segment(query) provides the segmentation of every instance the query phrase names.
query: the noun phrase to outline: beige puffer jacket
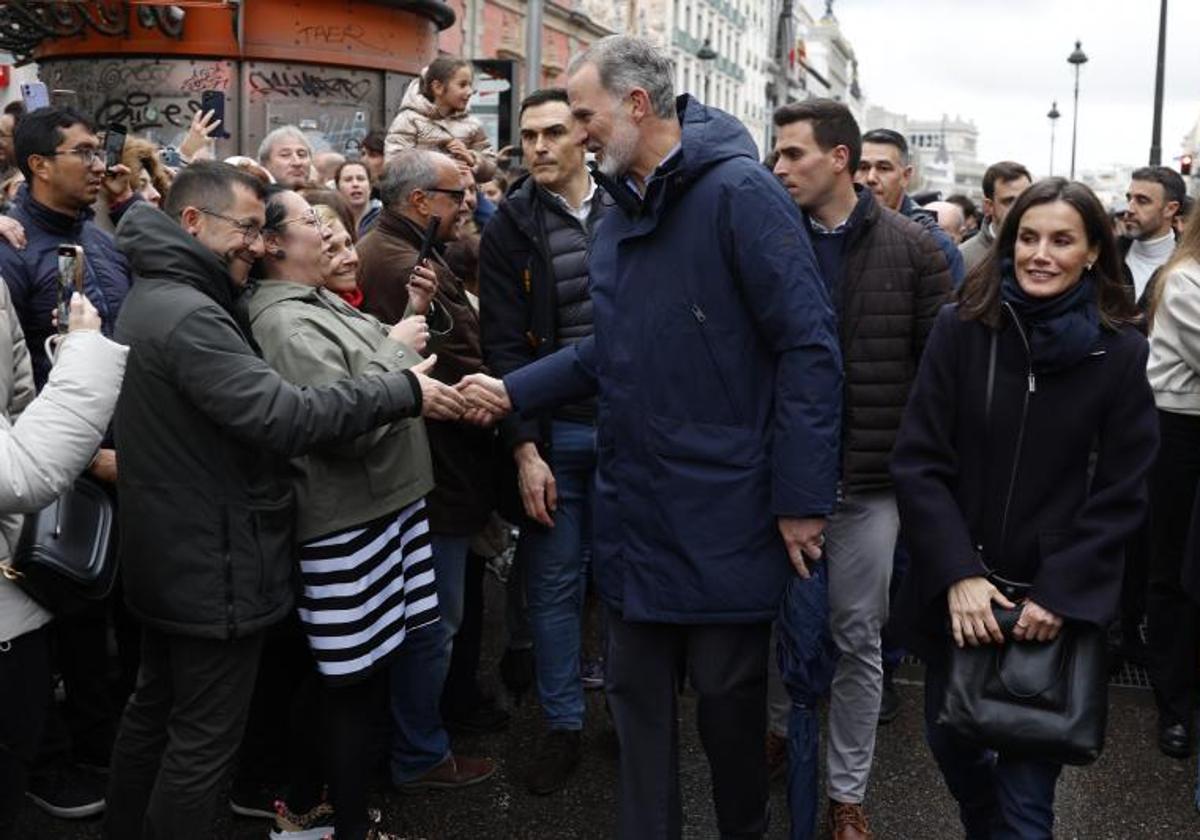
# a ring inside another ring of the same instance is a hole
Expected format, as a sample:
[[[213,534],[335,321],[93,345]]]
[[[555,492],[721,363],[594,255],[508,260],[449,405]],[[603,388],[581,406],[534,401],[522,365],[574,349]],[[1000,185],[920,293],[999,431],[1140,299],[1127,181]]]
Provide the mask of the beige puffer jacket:
[[[385,140],[385,159],[389,160],[406,149],[416,148],[444,152],[446,144],[455,139],[459,140],[469,149],[478,153],[479,161],[474,171],[476,181],[482,183],[491,180],[495,172],[495,152],[481,124],[466,111],[444,116],[438,113],[435,105],[420,92],[421,78],[411,81],[402,101],[401,109],[391,125]]]
[[[29,354],[6,284],[0,279],[0,567],[8,563],[20,534],[25,513],[37,511],[62,493],[86,467],[100,443],[114,411],[125,367],[127,349],[106,339],[97,331],[74,332],[64,339],[44,390],[35,398]],[[0,644],[43,626],[52,616],[0,573]]]

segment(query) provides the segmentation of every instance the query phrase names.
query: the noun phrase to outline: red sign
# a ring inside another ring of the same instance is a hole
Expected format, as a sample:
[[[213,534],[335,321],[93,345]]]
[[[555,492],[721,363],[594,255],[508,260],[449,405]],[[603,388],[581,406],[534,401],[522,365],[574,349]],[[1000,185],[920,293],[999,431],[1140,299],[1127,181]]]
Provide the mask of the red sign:
[[[0,65],[0,88],[4,88],[9,87],[11,75],[11,67],[8,65]]]

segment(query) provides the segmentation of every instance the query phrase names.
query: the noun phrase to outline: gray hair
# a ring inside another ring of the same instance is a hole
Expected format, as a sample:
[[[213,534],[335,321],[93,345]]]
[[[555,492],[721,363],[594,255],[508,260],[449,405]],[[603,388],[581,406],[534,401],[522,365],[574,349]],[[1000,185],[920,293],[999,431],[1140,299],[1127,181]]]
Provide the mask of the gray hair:
[[[443,161],[453,163],[446,155],[434,151],[418,149],[409,149],[401,152],[387,162],[379,184],[380,198],[384,207],[395,209],[403,206],[408,200],[412,192],[417,189],[426,190],[438,185],[438,164]]]
[[[268,161],[275,145],[287,139],[294,139],[303,143],[309,150],[311,158],[312,154],[311,144],[308,139],[296,125],[286,125],[270,131],[263,139],[258,150],[258,161],[264,164]]]
[[[568,76],[573,75],[585,65],[590,64],[596,67],[602,87],[613,96],[623,97],[634,88],[644,89],[649,96],[651,107],[657,117],[666,119],[676,116],[673,62],[668,56],[645,39],[613,34],[597,41],[570,62]]]

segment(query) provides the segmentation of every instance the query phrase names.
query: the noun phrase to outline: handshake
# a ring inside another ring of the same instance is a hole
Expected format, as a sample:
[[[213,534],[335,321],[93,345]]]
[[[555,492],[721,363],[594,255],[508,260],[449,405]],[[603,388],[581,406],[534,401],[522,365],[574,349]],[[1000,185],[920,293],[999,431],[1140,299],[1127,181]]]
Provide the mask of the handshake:
[[[463,377],[456,386],[449,386],[427,375],[436,363],[437,356],[433,355],[411,369],[420,386],[422,397],[422,416],[427,419],[442,420],[462,420],[483,427],[492,426],[511,412],[513,408],[502,380],[480,373],[473,374]]]

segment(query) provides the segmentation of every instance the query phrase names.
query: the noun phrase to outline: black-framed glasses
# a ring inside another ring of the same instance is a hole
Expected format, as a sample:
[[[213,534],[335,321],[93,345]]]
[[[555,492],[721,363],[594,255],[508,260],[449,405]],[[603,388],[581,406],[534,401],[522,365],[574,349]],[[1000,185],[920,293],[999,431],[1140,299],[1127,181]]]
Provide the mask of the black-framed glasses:
[[[65,155],[75,155],[82,161],[85,166],[90,166],[102,154],[101,150],[95,147],[85,147],[66,150],[57,150],[46,155],[55,157]]]
[[[456,204],[462,204],[465,199],[466,191],[462,189],[455,190],[437,187],[429,187],[424,189],[425,192],[435,192],[444,194],[453,198]]]
[[[245,222],[222,214],[211,210],[207,208],[196,208],[202,213],[228,222],[242,234],[244,244],[248,246],[263,236],[263,228],[252,222]]]

